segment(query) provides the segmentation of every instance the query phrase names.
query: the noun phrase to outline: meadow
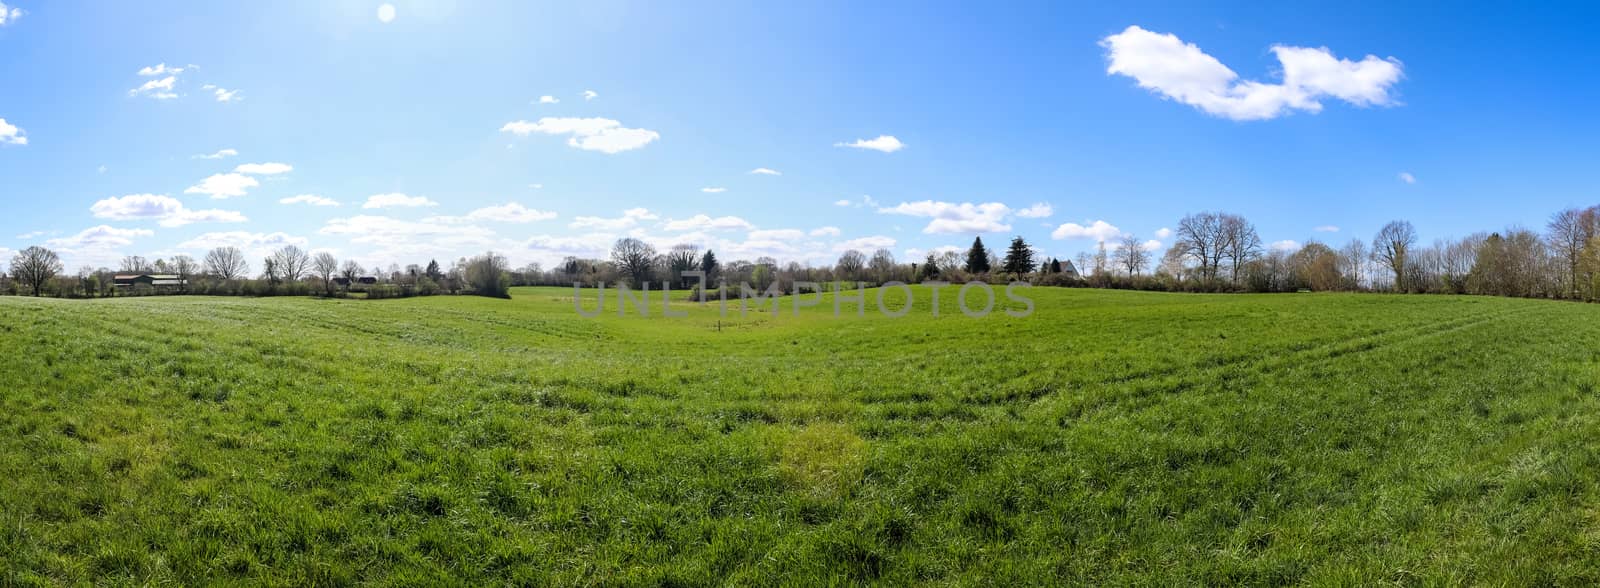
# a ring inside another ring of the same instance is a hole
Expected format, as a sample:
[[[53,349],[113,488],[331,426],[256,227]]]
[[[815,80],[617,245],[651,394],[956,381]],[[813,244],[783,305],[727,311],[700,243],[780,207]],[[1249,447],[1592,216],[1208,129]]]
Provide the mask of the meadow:
[[[937,317],[919,286],[915,310],[904,317],[833,315],[831,302],[801,312],[721,317],[715,305],[673,304],[688,317],[578,316],[569,289],[515,289],[511,300],[447,297],[381,301],[170,297],[94,300],[0,299],[0,584],[585,585],[1509,584],[1600,584],[1600,305],[1506,298],[1359,294],[1212,295],[1032,288],[1033,315],[966,318],[947,289]]]

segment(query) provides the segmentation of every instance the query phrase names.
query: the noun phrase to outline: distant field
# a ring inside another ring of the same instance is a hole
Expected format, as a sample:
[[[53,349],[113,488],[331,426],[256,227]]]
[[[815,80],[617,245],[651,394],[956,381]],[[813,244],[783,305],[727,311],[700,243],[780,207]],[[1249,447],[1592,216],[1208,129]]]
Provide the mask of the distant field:
[[[714,306],[681,318],[576,316],[569,289],[519,289],[511,301],[457,297],[383,301],[174,297],[77,301],[0,297],[0,584],[266,582],[280,584],[507,582],[570,585],[917,583],[984,585],[1079,583],[1595,584],[1600,576],[1600,306],[1500,298],[1366,295],[1196,295],[1033,288],[1036,312],[1027,318],[961,316],[951,287],[936,318],[919,288],[918,308],[903,318],[832,316],[831,302],[803,315],[719,320]]]

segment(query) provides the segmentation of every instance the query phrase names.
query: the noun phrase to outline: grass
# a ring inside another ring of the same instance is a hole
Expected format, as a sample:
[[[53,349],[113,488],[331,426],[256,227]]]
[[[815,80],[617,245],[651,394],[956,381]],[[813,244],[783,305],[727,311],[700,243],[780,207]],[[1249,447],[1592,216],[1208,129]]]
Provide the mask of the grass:
[[[566,289],[517,289],[510,301],[452,297],[381,301],[175,297],[76,301],[0,298],[0,584],[537,584],[544,585],[865,584],[1592,584],[1600,577],[1600,306],[1498,298],[1323,294],[1195,295],[1034,288],[1032,317],[968,319],[956,311],[952,287],[933,318],[924,289],[906,318],[832,316],[831,302],[802,313],[720,318],[715,309],[680,303],[688,318],[578,317]]]

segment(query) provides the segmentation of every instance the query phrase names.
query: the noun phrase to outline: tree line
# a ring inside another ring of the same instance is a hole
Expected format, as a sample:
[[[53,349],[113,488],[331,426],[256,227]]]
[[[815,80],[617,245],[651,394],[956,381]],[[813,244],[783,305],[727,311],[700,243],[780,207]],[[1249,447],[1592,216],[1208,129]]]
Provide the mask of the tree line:
[[[233,296],[311,296],[344,298],[356,294],[372,299],[455,294],[507,297],[517,273],[511,270],[505,257],[491,252],[471,258],[460,258],[447,268],[432,260],[423,265],[364,267],[354,260],[341,261],[329,252],[310,253],[292,244],[271,252],[259,263],[260,273],[253,273],[245,253],[237,247],[225,246],[212,249],[200,261],[184,254],[151,260],[141,256],[125,256],[115,271],[107,267],[84,266],[69,275],[57,253],[39,245],[17,252],[10,261],[10,271],[0,275],[0,291],[4,294],[77,298],[171,294]],[[177,285],[157,287],[144,284],[116,287],[114,277],[120,274],[147,274],[176,276]]]
[[[1542,232],[1516,227],[1421,244],[1415,227],[1404,219],[1386,223],[1370,240],[1353,239],[1338,247],[1313,240],[1292,250],[1266,246],[1253,224],[1242,216],[1224,212],[1195,212],[1180,219],[1165,252],[1153,250],[1129,235],[1069,260],[1043,257],[1019,235],[1001,252],[992,251],[977,237],[967,249],[930,252],[918,261],[901,262],[888,250],[843,252],[830,267],[762,257],[722,262],[713,251],[679,243],[662,252],[639,238],[618,239],[605,259],[569,256],[549,270],[536,263],[512,270],[505,257],[492,253],[457,260],[447,268],[434,261],[419,265],[364,268],[353,260],[340,261],[327,252],[310,254],[290,244],[264,258],[253,278],[245,254],[235,247],[218,247],[199,260],[182,255],[151,261],[133,255],[123,259],[117,273],[154,273],[178,275],[187,285],[161,292],[212,295],[294,295],[343,296],[362,291],[369,298],[450,294],[473,294],[504,297],[512,286],[541,285],[670,284],[673,289],[691,291],[700,285],[699,271],[708,286],[750,284],[760,291],[775,287],[790,292],[795,282],[903,282],[1030,281],[1037,285],[1202,292],[1384,291],[1600,300],[1600,206],[1567,209],[1554,214]],[[67,276],[56,253],[42,247],[30,247],[14,255],[0,291],[11,294],[87,297],[158,292],[113,289],[111,269],[85,267]]]

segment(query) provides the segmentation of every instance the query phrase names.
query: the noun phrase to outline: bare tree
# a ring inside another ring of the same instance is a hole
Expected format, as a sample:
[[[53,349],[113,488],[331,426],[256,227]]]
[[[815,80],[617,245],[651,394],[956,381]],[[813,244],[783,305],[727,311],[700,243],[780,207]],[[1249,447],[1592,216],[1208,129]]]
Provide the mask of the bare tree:
[[[308,254],[295,245],[286,245],[273,253],[272,258],[279,274],[285,281],[295,282],[306,276],[310,268],[311,258]]]
[[[1365,285],[1369,256],[1365,242],[1359,239],[1352,239],[1340,252],[1341,261],[1344,265],[1342,271],[1349,283],[1348,288],[1359,290]]]
[[[1559,262],[1565,270],[1566,295],[1575,298],[1580,296],[1581,285],[1585,280],[1580,280],[1580,269],[1585,251],[1600,231],[1600,206],[1583,210],[1571,208],[1556,213],[1547,226],[1548,231],[1546,237]]]
[[[347,286],[355,283],[364,270],[360,264],[353,260],[346,260],[340,269],[341,277],[345,278]]]
[[[322,280],[325,292],[332,292],[332,280],[334,276],[338,271],[338,261],[331,253],[325,252],[320,252],[313,259],[312,263],[313,273]]]
[[[651,278],[655,264],[656,252],[652,246],[639,239],[633,238],[623,238],[614,243],[611,253],[611,260],[621,274],[629,279],[635,287],[641,286]]]
[[[143,256],[126,256],[121,261],[119,271],[126,273],[144,273],[152,271],[151,265]]]
[[[871,271],[873,280],[881,283],[894,279],[894,274],[896,267],[896,262],[892,253],[888,249],[880,248],[874,252],[868,263],[868,267]]]
[[[1225,213],[1217,214],[1219,232],[1218,237],[1219,253],[1230,261],[1230,279],[1236,286],[1239,281],[1241,267],[1261,254],[1262,242],[1254,226],[1241,216]]]
[[[858,280],[862,277],[861,274],[866,265],[866,258],[864,254],[859,251],[851,249],[843,253],[838,260],[835,266],[837,277],[852,280]]]
[[[1115,254],[1115,262],[1132,277],[1143,272],[1150,262],[1150,256],[1136,236],[1132,235],[1124,235],[1120,241]]]
[[[31,289],[33,296],[40,296],[46,284],[63,271],[64,267],[58,255],[49,249],[37,246],[31,246],[17,253],[11,260],[11,271],[13,278]]]
[[[1179,223],[1174,248],[1184,256],[1196,262],[1200,278],[1204,280],[1212,280],[1217,277],[1219,265],[1226,254],[1226,237],[1223,227],[1223,215],[1210,212],[1202,212],[1185,216]]]
[[[205,271],[223,281],[229,281],[241,278],[248,273],[248,266],[243,253],[235,247],[227,246],[213,249],[206,255],[204,263]]]
[[[1405,279],[1408,250],[1417,242],[1416,231],[1410,222],[1397,220],[1387,223],[1375,236],[1372,245],[1373,260],[1382,264],[1393,272],[1395,277],[1394,288],[1399,291],[1405,291],[1407,285]]]

